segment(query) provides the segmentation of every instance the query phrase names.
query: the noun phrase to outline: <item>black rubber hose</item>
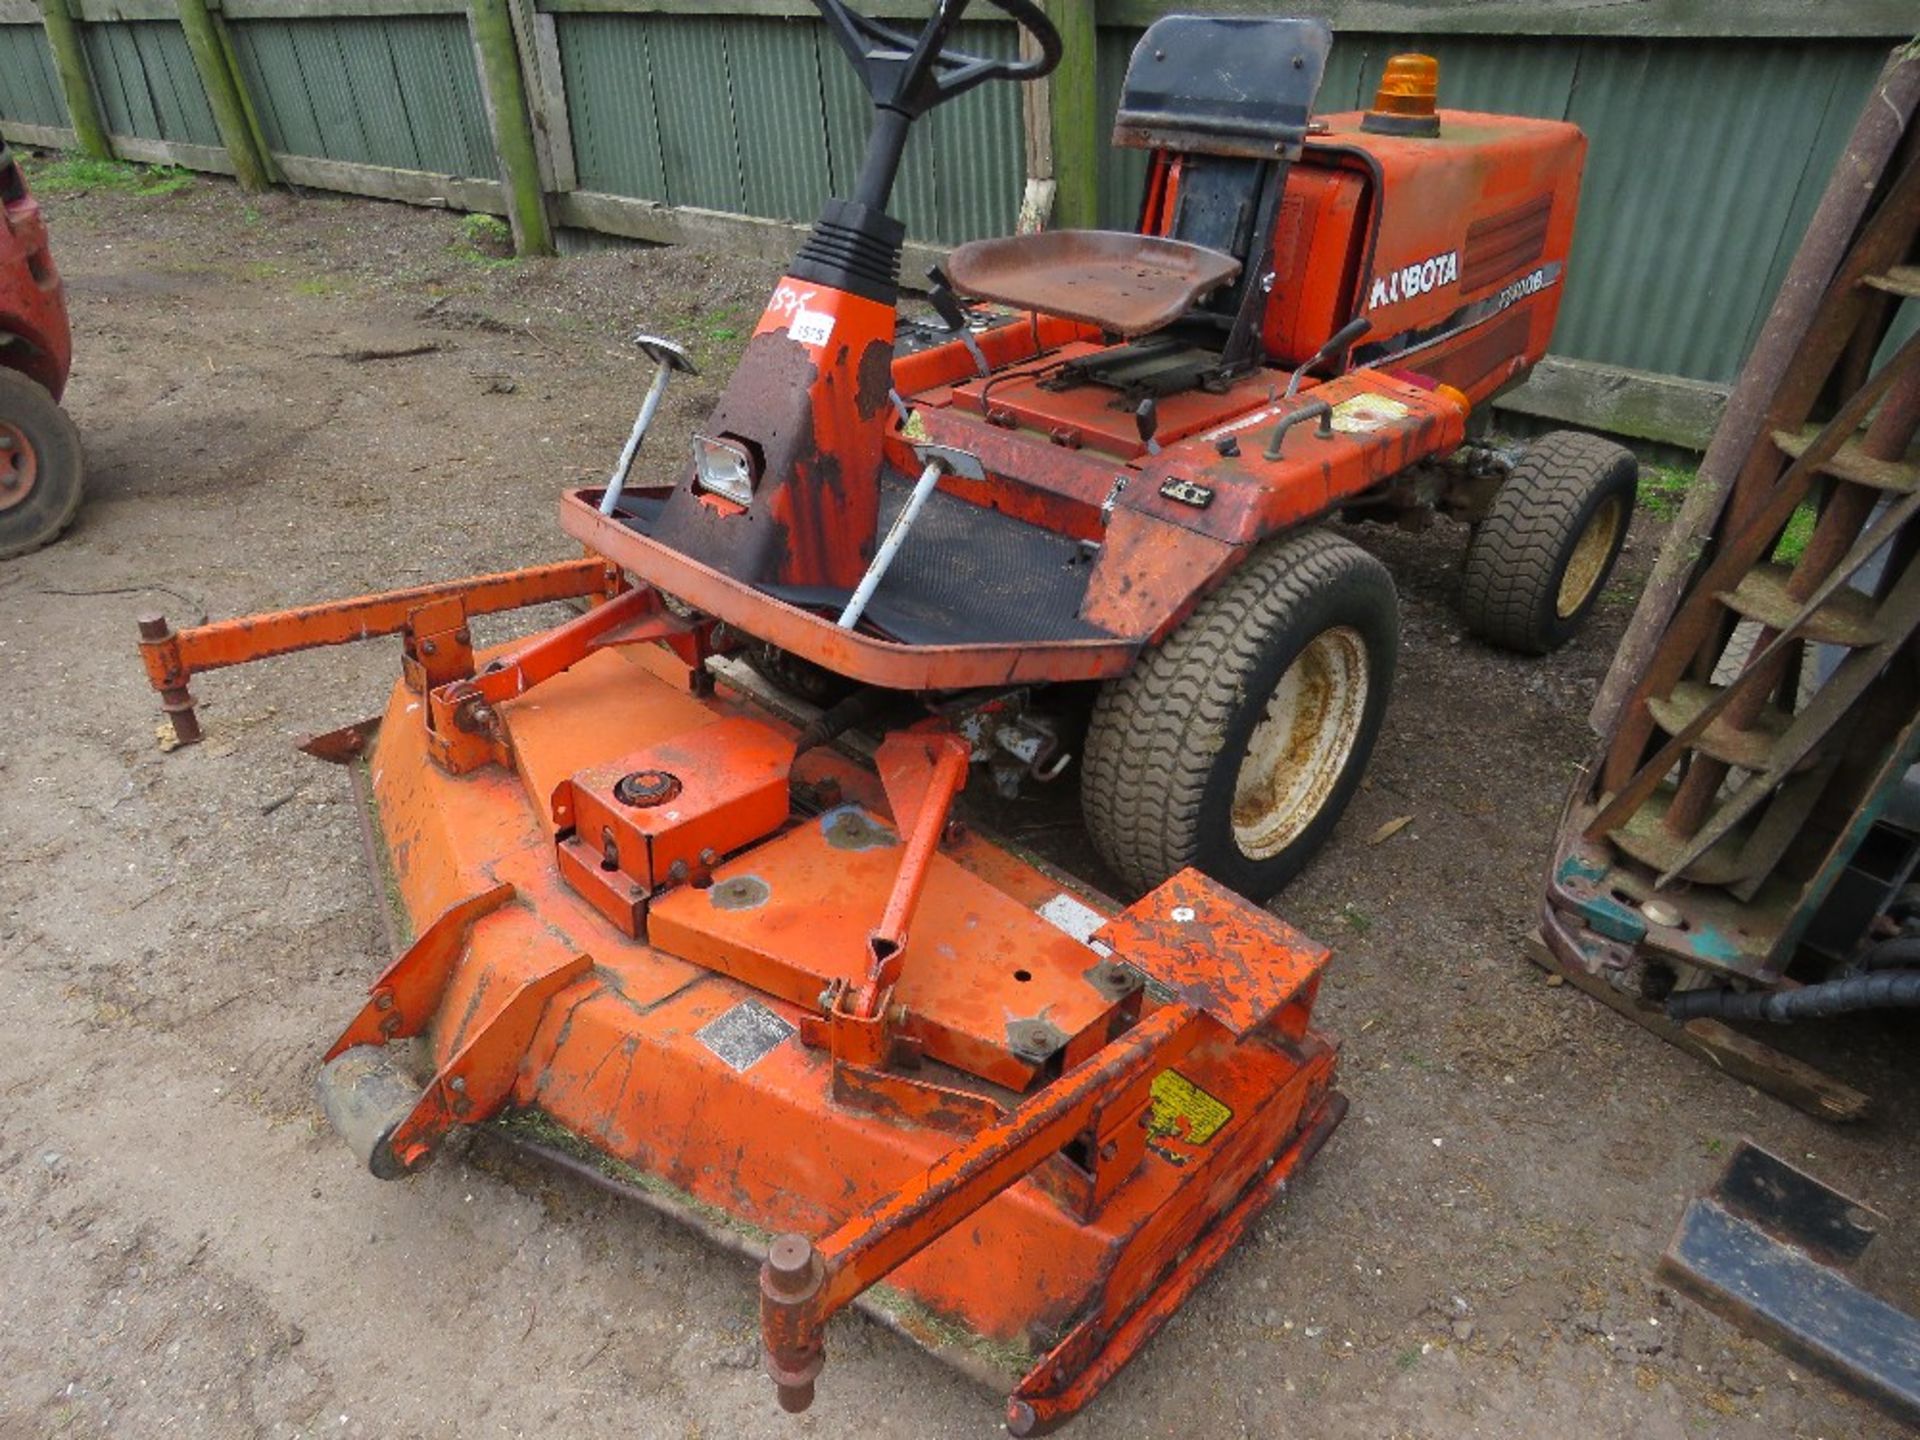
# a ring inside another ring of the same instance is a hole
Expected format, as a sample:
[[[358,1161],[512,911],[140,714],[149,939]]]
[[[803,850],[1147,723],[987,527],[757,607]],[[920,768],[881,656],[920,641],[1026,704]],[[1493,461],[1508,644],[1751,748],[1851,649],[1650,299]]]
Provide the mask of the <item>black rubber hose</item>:
[[[1862,1011],[1920,1007],[1920,970],[1886,970],[1779,992],[1698,989],[1676,993],[1667,1001],[1667,1016],[1677,1024],[1701,1017],[1786,1023]]]
[[[802,730],[796,741],[796,756],[828,743],[848,731],[875,717],[897,699],[896,693],[877,687],[868,687],[854,692],[824,711]]]
[[[1920,936],[1903,935],[1883,940],[1869,947],[1860,957],[1860,967],[1869,972],[1920,966]]]

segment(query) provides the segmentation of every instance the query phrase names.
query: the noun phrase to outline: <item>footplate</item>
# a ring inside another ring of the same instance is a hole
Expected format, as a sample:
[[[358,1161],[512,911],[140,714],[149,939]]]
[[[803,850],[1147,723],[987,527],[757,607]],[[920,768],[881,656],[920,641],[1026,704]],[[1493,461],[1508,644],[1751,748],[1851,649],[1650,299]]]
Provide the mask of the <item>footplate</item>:
[[[1743,1140],[1711,1193],[1690,1202],[1660,1265],[1660,1275],[1715,1313],[1818,1369],[1908,1425],[1920,1424],[1920,1321],[1855,1285],[1843,1272],[1873,1240],[1877,1216],[1806,1173]]]

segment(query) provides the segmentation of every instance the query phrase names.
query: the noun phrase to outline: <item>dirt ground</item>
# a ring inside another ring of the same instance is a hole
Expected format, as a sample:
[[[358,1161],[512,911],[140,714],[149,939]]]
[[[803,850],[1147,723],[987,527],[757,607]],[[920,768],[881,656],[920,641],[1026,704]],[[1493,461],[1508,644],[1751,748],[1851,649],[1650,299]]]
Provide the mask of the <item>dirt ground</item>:
[[[568,1179],[459,1152],[398,1185],[371,1180],[325,1128],[310,1097],[318,1055],[383,961],[345,775],[292,752],[293,737],[375,712],[398,667],[387,642],[208,677],[199,686],[210,743],[165,755],[133,642],[135,614],[161,608],[177,623],[566,556],[553,511],[560,487],[604,472],[646,377],[622,337],[637,326],[690,339],[707,374],[675,394],[654,453],[669,453],[710,404],[772,271],[694,253],[619,251],[548,263],[489,267],[464,248],[457,216],[326,197],[245,199],[225,183],[199,180],[175,196],[90,193],[50,204],[78,342],[70,402],[92,457],[91,499],[65,544],[0,569],[0,1436],[988,1436],[1000,1430],[997,1400],[860,1318],[836,1321],[819,1404],[799,1420],[779,1415],[758,1368],[753,1278],[747,1264]],[[1451,605],[1462,534],[1356,532],[1399,576],[1407,625],[1403,677],[1368,784],[1333,844],[1276,909],[1338,950],[1321,1016],[1341,1036],[1353,1114],[1302,1183],[1080,1423],[1080,1434],[1122,1436],[1869,1436],[1888,1422],[1658,1286],[1652,1269],[1681,1209],[1743,1134],[1799,1159],[1900,1219],[1920,1211],[1920,1160],[1902,1114],[1919,1071],[1909,1028],[1854,1026],[1824,1057],[1886,1098],[1880,1119],[1848,1131],[1822,1126],[1681,1056],[1534,969],[1521,955],[1558,806],[1587,740],[1582,718],[1658,538],[1645,521],[1592,633],[1551,661],[1518,661],[1463,639]],[[1042,803],[998,818],[1056,855],[1084,854],[1068,810]],[[1911,1301],[1916,1247],[1892,1233],[1869,1278]],[[1400,815],[1413,823],[1376,846],[1368,837]]]

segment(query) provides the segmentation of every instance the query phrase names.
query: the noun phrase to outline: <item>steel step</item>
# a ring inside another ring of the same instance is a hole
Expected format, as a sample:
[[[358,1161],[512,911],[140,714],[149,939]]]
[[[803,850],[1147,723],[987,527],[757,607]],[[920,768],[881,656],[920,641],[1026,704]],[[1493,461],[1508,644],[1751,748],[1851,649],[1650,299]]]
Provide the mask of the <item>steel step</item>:
[[[1880,459],[1865,454],[1856,440],[1847,440],[1820,469],[1826,474],[1893,494],[1910,494],[1920,487],[1920,464]],[[1808,426],[1799,431],[1775,431],[1772,435],[1773,442],[1782,452],[1796,459],[1800,457],[1819,433],[1820,426]],[[1916,274],[1920,274],[1920,267],[1914,267]]]
[[[1892,267],[1886,274],[1865,276],[1861,283],[1903,297],[1920,298],[1920,266],[1903,265]]]
[[[1788,594],[1791,567],[1771,562],[1754,567],[1733,590],[1720,592],[1719,599],[1736,613],[1777,631],[1786,630],[1798,617],[1804,606]],[[1859,649],[1877,643],[1881,637],[1874,601],[1869,595],[1843,587],[1821,605],[1798,632],[1801,639]]]
[[[1722,716],[1712,719],[1701,733],[1689,742],[1690,748],[1737,767],[1751,771],[1765,770],[1772,760],[1774,747],[1792,721],[1792,714],[1777,706],[1765,706],[1750,729],[1736,729]],[[1667,698],[1648,698],[1648,708],[1657,724],[1669,734],[1680,734],[1725,687],[1692,681],[1681,681]]]
[[[1661,822],[1674,793],[1670,785],[1654,793],[1621,827],[1608,833],[1608,838],[1622,853],[1664,875],[1691,844],[1690,838],[1672,835]],[[1703,855],[1684,868],[1684,879],[1702,884],[1729,885],[1745,877],[1742,855],[1751,827],[1743,824],[1718,841]]]

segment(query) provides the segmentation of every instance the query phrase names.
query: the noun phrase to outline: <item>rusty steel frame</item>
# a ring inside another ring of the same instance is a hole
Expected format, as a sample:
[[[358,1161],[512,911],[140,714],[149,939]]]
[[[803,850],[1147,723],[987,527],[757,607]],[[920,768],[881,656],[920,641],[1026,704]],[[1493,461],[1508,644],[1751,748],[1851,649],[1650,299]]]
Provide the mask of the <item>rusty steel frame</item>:
[[[194,674],[313,649],[406,632],[421,610],[455,601],[467,616],[498,613],[561,600],[613,596],[625,586],[617,570],[601,556],[587,558],[262,613],[174,631],[162,614],[143,614],[138,621],[142,659],[180,744],[196,743],[202,735],[189,685]]]
[[[1920,67],[1896,51],[1882,71],[1826,187],[1746,364],[1742,369],[1672,530],[1707,538],[1734,487],[1748,482],[1747,466],[1756,447],[1782,419],[1778,398],[1794,367],[1795,356],[1874,196],[1877,181],[1889,165],[1920,100]],[[1588,719],[1595,732],[1610,736],[1636,700],[1631,680],[1643,670],[1686,593],[1698,560],[1683,547],[1673,546],[1659,555],[1617,651],[1619,659],[1603,679]]]

